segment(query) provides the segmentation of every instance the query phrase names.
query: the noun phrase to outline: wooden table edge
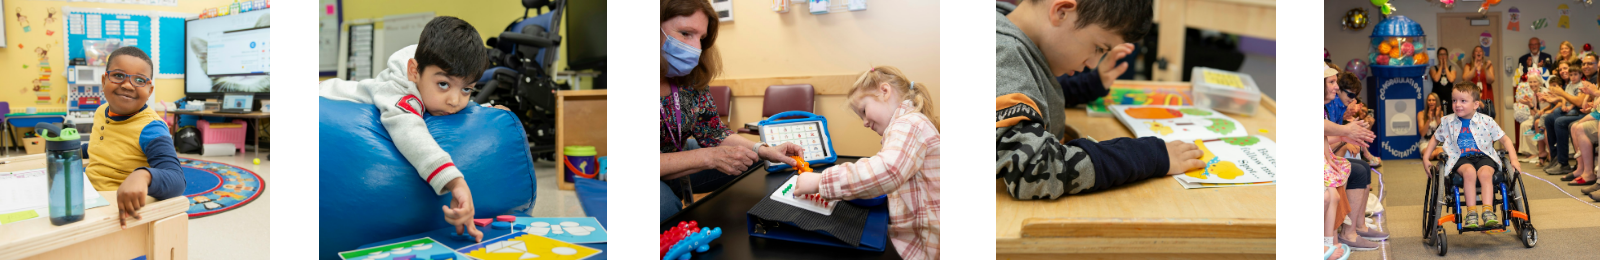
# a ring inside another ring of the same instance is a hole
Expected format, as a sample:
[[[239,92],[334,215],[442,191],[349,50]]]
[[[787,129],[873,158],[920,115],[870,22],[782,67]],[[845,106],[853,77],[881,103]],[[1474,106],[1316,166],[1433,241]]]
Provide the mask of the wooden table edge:
[[[0,245],[0,251],[8,254],[0,259],[21,259],[48,252],[95,238],[124,230],[115,213],[109,215],[95,216],[86,215],[84,220],[64,226],[59,227],[48,234],[32,234],[26,237],[21,237],[10,243]],[[186,213],[189,207],[188,200],[180,197],[175,197],[164,200],[151,202],[139,211],[142,218],[129,223],[128,227],[137,228],[143,228],[147,224],[177,216],[187,217]],[[7,226],[30,224],[29,225],[48,224],[49,216],[41,216],[37,218],[8,224],[0,226],[0,231],[5,231]],[[115,191],[101,191],[102,196],[113,204],[104,207],[116,208]],[[146,201],[154,201],[148,196]],[[26,222],[41,222],[44,223],[28,223]],[[100,210],[97,208],[88,210]]]
[[[1276,224],[1274,218],[1106,218],[1051,217],[1047,218],[1026,218],[1022,223],[1021,238],[1078,237],[1138,238],[1274,238],[1276,234]]]

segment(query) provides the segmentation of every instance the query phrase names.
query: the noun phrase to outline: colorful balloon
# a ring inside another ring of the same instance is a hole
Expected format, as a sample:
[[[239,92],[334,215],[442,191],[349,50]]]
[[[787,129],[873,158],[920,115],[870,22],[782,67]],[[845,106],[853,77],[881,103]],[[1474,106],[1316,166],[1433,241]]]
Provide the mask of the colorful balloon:
[[[1353,59],[1346,63],[1345,67],[1345,71],[1353,74],[1359,78],[1364,79],[1368,74],[1368,62],[1357,59]]]
[[[1377,65],[1389,65],[1391,61],[1391,57],[1385,54],[1386,55],[1379,55],[1376,61]]]
[[[1413,57],[1416,64],[1427,64],[1429,60],[1428,54],[1424,53],[1416,53]]]
[[[1394,11],[1398,11],[1393,6],[1389,4],[1389,0],[1371,0],[1370,2],[1375,6],[1379,7],[1380,11],[1383,15],[1390,15]]]
[[[1401,56],[1409,56],[1413,54],[1414,49],[1413,44],[1402,44],[1400,45],[1400,49],[1399,51]]]

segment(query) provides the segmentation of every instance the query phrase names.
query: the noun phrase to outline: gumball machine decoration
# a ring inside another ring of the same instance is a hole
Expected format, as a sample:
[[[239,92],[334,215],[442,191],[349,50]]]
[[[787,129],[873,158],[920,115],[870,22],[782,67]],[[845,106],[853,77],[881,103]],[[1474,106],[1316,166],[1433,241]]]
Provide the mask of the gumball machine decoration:
[[[1369,67],[1371,74],[1367,81],[1366,105],[1374,109],[1376,123],[1373,130],[1377,138],[1370,148],[1372,153],[1387,159],[1418,159],[1420,149],[1417,145],[1420,138],[1417,134],[1415,114],[1420,108],[1424,90],[1425,75],[1429,59],[1425,35],[1420,25],[1405,16],[1393,16],[1376,24],[1370,37],[1372,44],[1369,55],[1371,62]]]

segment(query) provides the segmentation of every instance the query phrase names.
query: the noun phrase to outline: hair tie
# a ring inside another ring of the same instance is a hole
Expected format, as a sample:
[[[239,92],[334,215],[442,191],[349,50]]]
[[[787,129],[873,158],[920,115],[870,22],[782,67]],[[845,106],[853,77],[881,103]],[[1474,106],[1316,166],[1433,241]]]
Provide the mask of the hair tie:
[[[910,81],[910,83],[908,87],[908,90],[914,90],[915,88],[915,81]]]

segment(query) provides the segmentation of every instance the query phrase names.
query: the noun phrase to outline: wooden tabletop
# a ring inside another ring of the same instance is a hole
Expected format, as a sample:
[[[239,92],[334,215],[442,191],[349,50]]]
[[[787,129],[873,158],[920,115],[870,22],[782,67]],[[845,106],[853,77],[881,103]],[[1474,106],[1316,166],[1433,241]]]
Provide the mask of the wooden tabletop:
[[[68,225],[58,226],[51,224],[48,216],[0,225],[0,252],[5,252],[0,259],[24,258],[98,237],[124,231],[118,217],[118,209],[115,191],[99,191],[100,195],[112,204],[87,210],[83,220]],[[130,229],[152,222],[185,213],[189,206],[187,199],[177,198],[159,201],[147,196],[145,207],[139,210],[142,219],[132,220],[126,224]],[[17,171],[42,168],[46,167],[43,154],[32,155],[0,159],[8,162],[0,165],[0,171]]]
[[[1056,200],[1016,200],[1009,196],[1002,181],[996,179],[997,239],[997,254],[1026,258],[1049,254],[1107,255],[1134,254],[1157,256],[1165,254],[1250,254],[1258,256],[1275,253],[1276,185],[1194,189],[1185,189],[1169,176],[1138,182],[1104,191],[1066,196]],[[1102,141],[1120,137],[1132,137],[1131,132],[1113,117],[1089,117],[1082,108],[1066,109],[1067,123],[1081,134]],[[1254,116],[1227,114],[1240,122],[1250,134],[1264,136],[1276,141],[1275,102],[1264,96],[1262,104]],[[1151,83],[1118,81],[1118,88]]]
[[[173,110],[168,112],[168,113],[184,115],[213,116],[239,118],[270,118],[270,113],[257,111],[248,113],[218,113],[214,110],[186,111],[184,110]]]

